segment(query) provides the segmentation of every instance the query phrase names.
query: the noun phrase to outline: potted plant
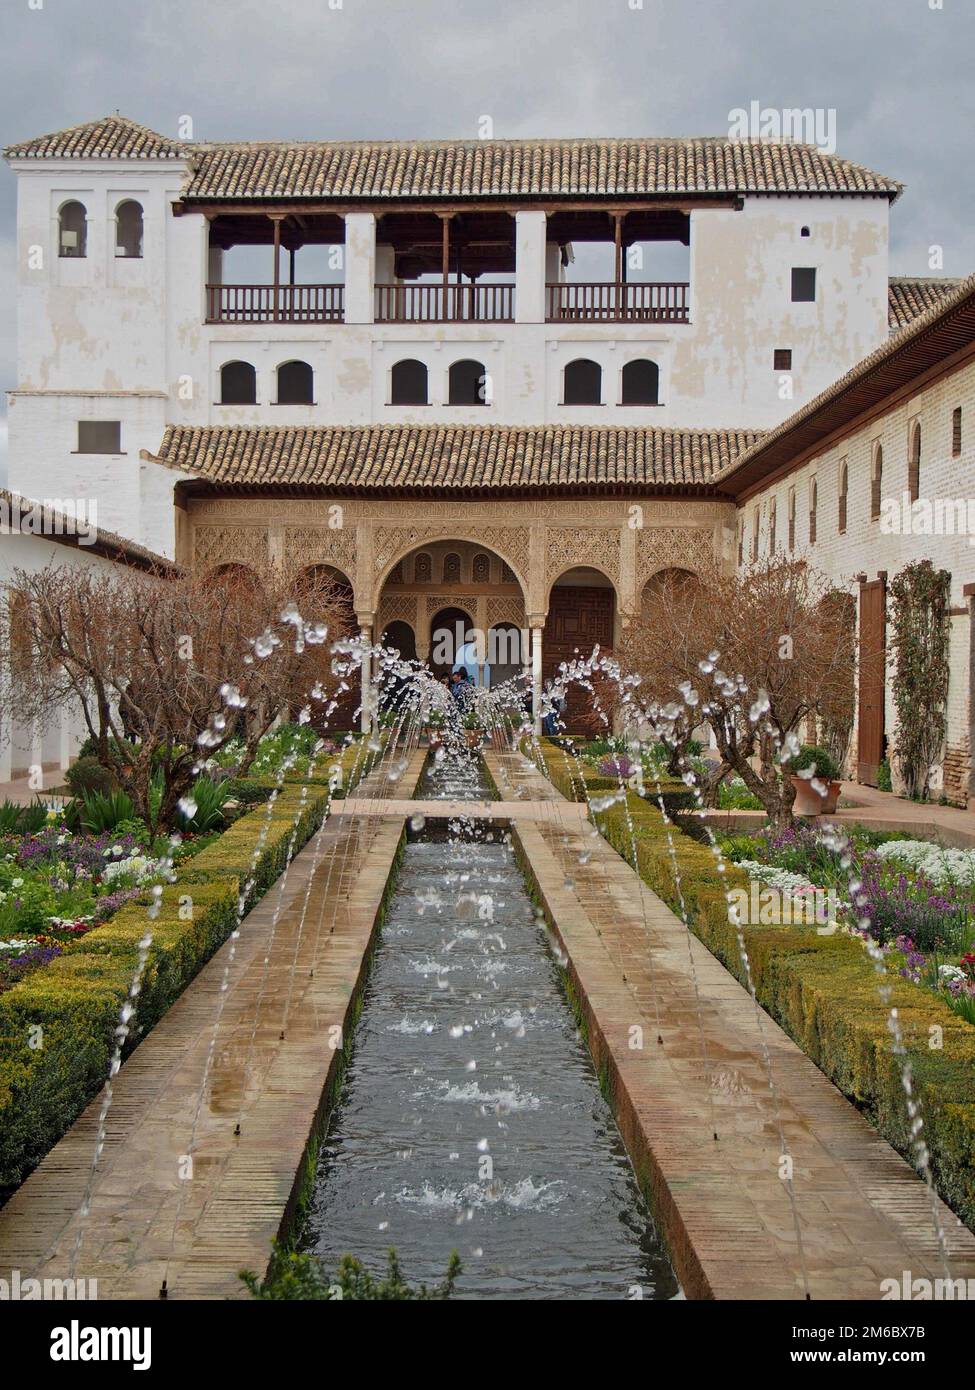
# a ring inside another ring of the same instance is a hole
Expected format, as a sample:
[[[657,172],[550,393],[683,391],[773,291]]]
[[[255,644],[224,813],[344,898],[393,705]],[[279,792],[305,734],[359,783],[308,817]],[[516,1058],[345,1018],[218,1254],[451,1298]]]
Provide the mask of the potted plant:
[[[793,809],[796,814],[802,816],[813,816],[833,813],[836,809],[841,789],[840,770],[832,756],[826,749],[816,746],[803,745],[798,755],[789,764],[791,782],[797,791]],[[818,789],[825,785],[825,792]],[[813,786],[814,780],[819,786]]]
[[[476,711],[472,710],[464,716],[463,727],[466,733],[468,747],[473,750],[478,749],[481,745],[485,731],[483,725],[483,721]]]

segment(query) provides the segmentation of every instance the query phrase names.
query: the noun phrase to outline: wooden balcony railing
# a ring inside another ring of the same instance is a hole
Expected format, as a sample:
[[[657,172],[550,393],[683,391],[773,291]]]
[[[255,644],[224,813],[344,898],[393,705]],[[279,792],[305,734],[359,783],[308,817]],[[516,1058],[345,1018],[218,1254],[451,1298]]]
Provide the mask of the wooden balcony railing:
[[[376,284],[376,322],[429,322],[462,321],[502,322],[514,320],[514,284],[488,283],[457,284],[427,283],[403,283],[399,284]]]
[[[656,282],[634,283],[594,282],[566,283],[547,283],[546,290],[546,316],[548,321],[608,321],[687,322],[689,318],[689,284],[685,282]]]
[[[272,284],[237,285],[233,284],[207,284],[207,323],[251,323],[282,322],[289,323],[342,322],[344,313],[344,286],[340,284],[282,284],[276,287]]]

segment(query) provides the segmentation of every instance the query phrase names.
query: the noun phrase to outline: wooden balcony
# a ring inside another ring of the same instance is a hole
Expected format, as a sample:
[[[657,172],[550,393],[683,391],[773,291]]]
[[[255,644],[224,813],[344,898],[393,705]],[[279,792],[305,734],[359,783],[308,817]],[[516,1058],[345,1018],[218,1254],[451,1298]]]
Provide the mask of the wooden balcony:
[[[546,317],[549,322],[592,322],[623,321],[665,323],[689,322],[689,284],[685,282],[655,282],[633,283],[595,282],[563,283],[546,284]]]
[[[207,284],[207,323],[308,323],[341,322],[344,316],[344,286],[340,284],[269,284]]]
[[[445,284],[441,283],[376,284],[375,318],[377,322],[419,323],[426,322],[508,322],[514,319],[515,285],[496,283]]]

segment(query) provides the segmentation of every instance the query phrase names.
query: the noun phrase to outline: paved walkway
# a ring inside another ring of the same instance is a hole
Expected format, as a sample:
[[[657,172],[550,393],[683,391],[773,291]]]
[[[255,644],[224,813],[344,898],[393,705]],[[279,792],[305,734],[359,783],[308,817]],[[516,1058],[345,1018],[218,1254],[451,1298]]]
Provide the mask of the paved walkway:
[[[562,802],[532,822],[519,820],[512,828],[531,867],[583,1007],[596,1067],[612,1078],[617,1118],[639,1174],[648,1176],[660,1219],[687,1296],[773,1299],[812,1298],[878,1299],[881,1280],[911,1270],[915,1277],[943,1278],[928,1189],[909,1167],[765,1012],[757,1013],[751,997],[603,839],[579,824]],[[946,1235],[952,1276],[975,1278],[975,1238],[937,1198],[933,1204]],[[489,754],[487,759],[502,797],[514,779],[538,803],[542,776],[512,764],[507,770]],[[789,1190],[778,1174],[784,1148],[793,1158],[795,1202],[804,1254],[800,1259]],[[768,1048],[774,1092],[770,1092],[764,1049]]]
[[[243,1267],[262,1272],[293,1200],[296,1174],[321,1112],[323,1093],[335,1071],[342,1029],[358,984],[402,828],[402,818],[364,819],[339,800],[318,844],[316,835],[296,857],[287,874],[245,918],[225,994],[221,989],[231,943],[221,948],[124,1064],[116,1081],[105,1148],[96,1173],[90,1216],[83,1222],[74,1275],[97,1280],[99,1298],[156,1298],[164,1277],[174,1298],[228,1298],[248,1296],[236,1275]],[[92,1103],[0,1213],[0,1268],[48,1278],[69,1275],[97,1129],[100,1098]],[[363,782],[357,801],[385,796],[387,785],[382,764]],[[415,752],[396,790],[416,786],[425,756],[425,750]],[[211,1043],[216,1042],[192,1148],[190,1143]],[[188,1151],[193,1155],[192,1179],[181,1177]]]
[[[854,823],[877,830],[907,830],[920,838],[930,838],[949,846],[963,848],[975,847],[975,812],[931,803],[917,803],[864,784],[844,781],[842,785],[841,802],[856,803],[843,806],[823,819],[840,823]],[[713,826],[731,829],[749,830],[760,827],[766,820],[765,812],[759,810],[709,811],[706,818]]]

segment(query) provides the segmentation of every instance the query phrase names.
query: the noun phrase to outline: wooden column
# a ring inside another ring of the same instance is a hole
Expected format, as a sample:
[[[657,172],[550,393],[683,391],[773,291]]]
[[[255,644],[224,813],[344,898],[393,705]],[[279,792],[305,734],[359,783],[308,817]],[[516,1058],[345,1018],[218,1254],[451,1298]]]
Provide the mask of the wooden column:
[[[612,215],[614,222],[615,263],[615,286],[616,316],[620,319],[623,315],[623,265],[622,228],[623,214],[615,211]]]
[[[273,229],[273,254],[274,258],[273,273],[273,318],[275,322],[279,321],[280,313],[280,234],[282,217],[278,215],[272,215]]]
[[[450,252],[449,225],[452,214],[441,214],[442,226],[442,311],[444,320],[448,318],[449,256]]]

